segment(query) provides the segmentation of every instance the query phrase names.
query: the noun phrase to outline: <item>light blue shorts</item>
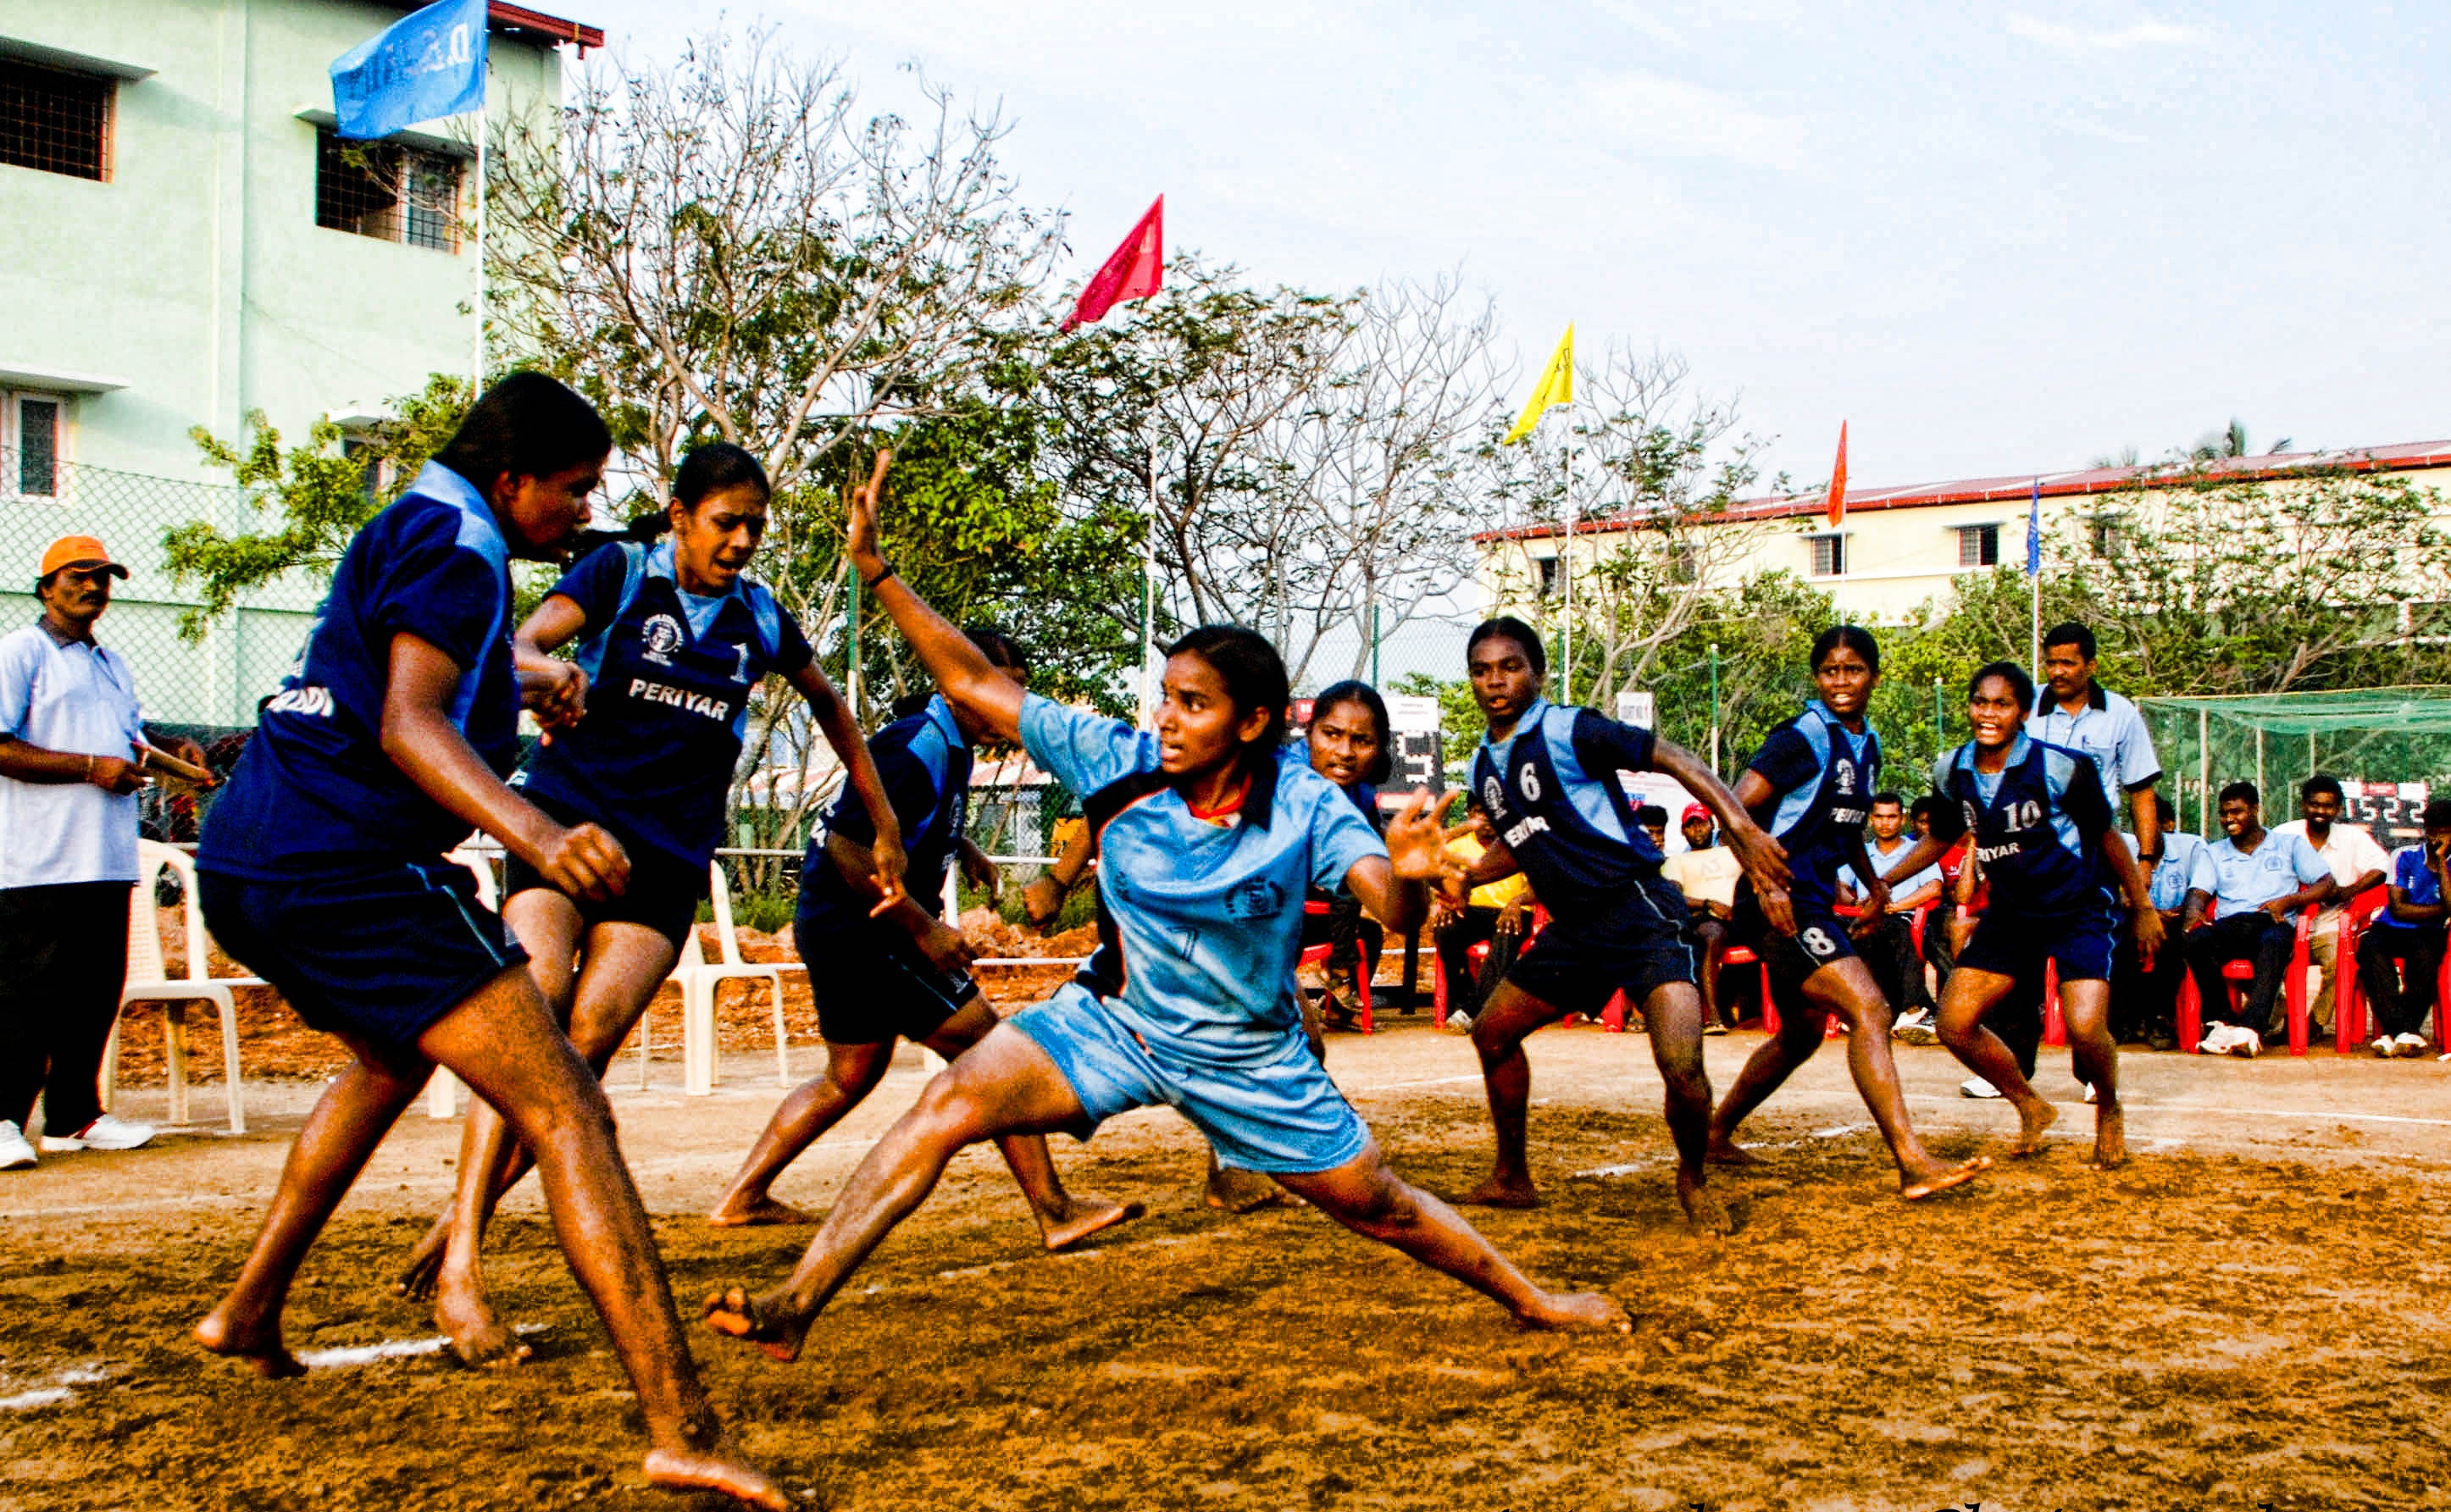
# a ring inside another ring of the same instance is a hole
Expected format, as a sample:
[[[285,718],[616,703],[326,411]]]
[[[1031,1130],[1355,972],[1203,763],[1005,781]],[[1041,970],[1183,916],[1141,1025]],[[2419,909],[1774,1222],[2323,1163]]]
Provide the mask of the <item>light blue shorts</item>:
[[[1135,1109],[1164,1104],[1175,1109],[1209,1138],[1225,1165],[1265,1173],[1310,1173],[1334,1169],[1351,1162],[1369,1146],[1370,1131],[1311,1052],[1300,1030],[1289,1030],[1275,1055],[1257,1064],[1226,1068],[1158,1056],[1079,984],[1068,984],[1049,999],[1008,1019],[1052,1058],[1083,1108],[1086,1125],[1077,1137],[1087,1140],[1106,1119]]]

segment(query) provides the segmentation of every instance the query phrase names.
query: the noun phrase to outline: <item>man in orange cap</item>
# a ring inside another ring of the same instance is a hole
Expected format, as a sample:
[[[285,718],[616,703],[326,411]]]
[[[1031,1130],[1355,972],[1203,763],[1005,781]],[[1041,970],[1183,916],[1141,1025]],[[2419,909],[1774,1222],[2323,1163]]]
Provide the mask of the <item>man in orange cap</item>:
[[[32,1167],[37,1153],[26,1131],[37,1093],[44,1099],[44,1152],[135,1149],[152,1138],[152,1129],[107,1114],[98,1100],[98,1073],[125,975],[130,893],[137,876],[137,796],[151,755],[127,661],[96,643],[92,626],[109,604],[111,579],[128,576],[93,536],[70,535],[53,541],[41,560],[35,589],[43,612],[36,623],[0,637],[0,1170]],[[189,740],[167,740],[161,749],[201,765],[206,755]]]

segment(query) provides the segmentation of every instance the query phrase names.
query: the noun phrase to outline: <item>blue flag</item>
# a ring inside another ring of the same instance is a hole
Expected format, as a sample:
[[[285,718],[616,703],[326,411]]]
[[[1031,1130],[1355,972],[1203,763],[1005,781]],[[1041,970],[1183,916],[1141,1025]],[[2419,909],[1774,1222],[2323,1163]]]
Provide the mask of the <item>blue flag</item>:
[[[356,140],[379,138],[422,122],[483,108],[485,86],[488,0],[441,0],[417,10],[335,61],[330,68],[339,137]]]
[[[2041,494],[2039,477],[2033,481],[2027,537],[2028,569],[2029,576],[2038,576],[2043,559],[2039,522]]]

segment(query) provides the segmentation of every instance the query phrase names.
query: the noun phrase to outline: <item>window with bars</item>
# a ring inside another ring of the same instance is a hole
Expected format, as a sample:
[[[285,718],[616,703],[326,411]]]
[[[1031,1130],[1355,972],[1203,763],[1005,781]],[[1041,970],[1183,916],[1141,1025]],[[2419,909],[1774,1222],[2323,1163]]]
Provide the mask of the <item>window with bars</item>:
[[[1843,533],[1817,534],[1809,538],[1812,553],[1812,575],[1817,577],[1844,576],[1846,569],[1846,539]]]
[[[2123,530],[2122,520],[2116,515],[2099,515],[2091,518],[2088,522],[2089,543],[2093,557],[2100,560],[2109,560],[2118,553]]]
[[[460,161],[450,155],[383,143],[343,141],[330,127],[318,128],[316,225],[382,240],[448,251],[459,248]]]
[[[1537,559],[1537,565],[1539,576],[1539,594],[1541,599],[1556,597],[1559,591],[1559,578],[1560,559],[1553,556]]]
[[[1958,542],[1958,565],[1962,567],[1986,567],[1998,565],[2000,526],[1996,523],[1955,527]]]
[[[6,459],[5,486],[18,498],[55,499],[60,491],[60,470],[65,428],[66,402],[57,396],[0,392],[0,459]]]
[[[112,79],[0,59],[0,163],[95,181],[108,178],[109,117],[115,84]]]

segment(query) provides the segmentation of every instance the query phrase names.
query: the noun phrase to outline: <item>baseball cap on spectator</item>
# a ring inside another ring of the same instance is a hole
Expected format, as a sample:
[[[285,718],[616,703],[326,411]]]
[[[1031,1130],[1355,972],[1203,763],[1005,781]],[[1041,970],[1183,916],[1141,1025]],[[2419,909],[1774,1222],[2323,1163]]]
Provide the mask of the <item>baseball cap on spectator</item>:
[[[129,576],[127,568],[113,560],[98,538],[88,535],[70,535],[59,538],[47,548],[42,558],[38,578],[48,579],[62,568],[102,566],[124,581]]]
[[[1699,818],[1709,820],[1713,818],[1713,815],[1706,805],[1698,802],[1688,803],[1682,812],[1679,822],[1680,826],[1684,823]]]

